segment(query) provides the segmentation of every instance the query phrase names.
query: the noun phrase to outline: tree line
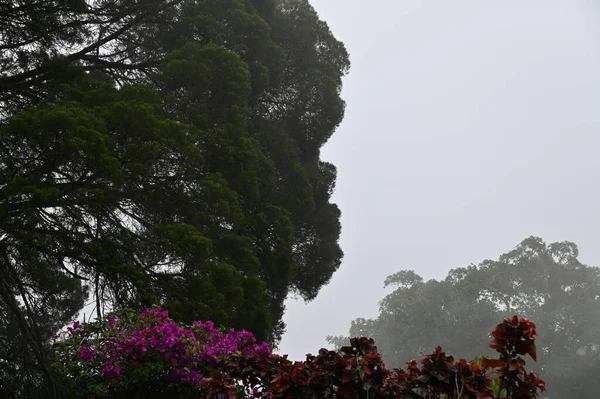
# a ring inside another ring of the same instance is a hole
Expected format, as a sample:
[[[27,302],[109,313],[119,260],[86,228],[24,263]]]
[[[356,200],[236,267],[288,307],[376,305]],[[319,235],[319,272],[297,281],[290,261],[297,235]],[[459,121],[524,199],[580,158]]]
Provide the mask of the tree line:
[[[470,360],[489,353],[480,351],[489,339],[487,332],[495,326],[497,320],[517,314],[534,322],[537,327],[537,363],[527,364],[531,369],[539,372],[545,380],[549,398],[594,398],[600,396],[600,383],[595,377],[600,370],[600,268],[584,265],[579,260],[578,246],[571,242],[558,242],[548,244],[538,237],[529,237],[496,260],[486,260],[478,264],[450,270],[444,280],[425,280],[414,271],[403,270],[387,277],[383,285],[395,289],[380,301],[379,315],[372,319],[359,318],[351,322],[350,336],[372,336],[388,367],[403,367],[405,359],[418,359],[439,345],[449,352]],[[329,336],[327,341],[338,347],[345,345],[346,337]]]

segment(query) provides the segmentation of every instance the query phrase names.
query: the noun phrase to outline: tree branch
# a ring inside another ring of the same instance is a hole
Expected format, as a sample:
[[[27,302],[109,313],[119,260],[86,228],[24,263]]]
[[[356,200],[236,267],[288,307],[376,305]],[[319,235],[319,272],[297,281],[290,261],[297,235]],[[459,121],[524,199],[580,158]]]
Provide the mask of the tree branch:
[[[107,43],[115,39],[149,16],[151,11],[161,11],[177,5],[184,0],[173,0],[166,3],[156,10],[148,9],[144,9],[138,16],[134,17],[127,23],[109,35],[91,44],[76,52],[65,57],[65,60],[70,61],[78,60],[88,53],[93,51]],[[0,78],[0,86],[6,86],[29,79],[48,72],[48,64],[46,64],[26,72]]]

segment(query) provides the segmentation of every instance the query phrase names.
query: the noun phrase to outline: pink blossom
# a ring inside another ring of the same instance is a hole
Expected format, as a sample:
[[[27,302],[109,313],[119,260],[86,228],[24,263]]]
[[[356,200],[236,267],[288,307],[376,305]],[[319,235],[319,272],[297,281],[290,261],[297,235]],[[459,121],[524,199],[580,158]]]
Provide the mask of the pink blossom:
[[[221,333],[212,322],[194,322],[191,328],[183,328],[168,318],[168,311],[158,308],[144,310],[139,318],[125,319],[115,316],[109,316],[107,326],[108,330],[101,336],[94,338],[88,335],[78,322],[68,329],[70,335],[81,335],[90,344],[80,348],[78,356],[88,364],[93,358],[103,363],[102,373],[107,382],[124,378],[147,364],[159,362],[162,367],[154,370],[168,382],[176,382],[187,385],[197,385],[202,380],[203,376],[212,370],[222,370],[228,366],[231,356],[248,356],[261,359],[267,359],[273,356],[267,343],[257,344],[254,336],[246,330],[236,331],[232,329],[225,333]]]
[[[79,355],[82,360],[88,362],[89,362],[93,359],[96,354],[96,350],[90,349],[84,346],[82,346],[79,351]]]
[[[103,369],[103,373],[105,377],[108,381],[115,379],[121,379],[122,375],[121,374],[121,367],[117,365],[116,365],[109,364],[105,365]]]

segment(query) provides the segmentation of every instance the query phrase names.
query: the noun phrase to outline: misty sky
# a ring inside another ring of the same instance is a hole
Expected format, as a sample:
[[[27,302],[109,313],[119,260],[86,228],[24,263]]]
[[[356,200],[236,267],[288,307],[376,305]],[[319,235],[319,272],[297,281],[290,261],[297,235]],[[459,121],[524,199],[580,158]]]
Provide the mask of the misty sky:
[[[341,245],[346,254],[340,269],[312,303],[289,299],[285,319],[288,328],[278,353],[288,353],[293,360],[304,359],[305,354],[327,346],[325,335],[347,335],[352,318],[377,316],[378,302],[385,294],[382,283],[386,276],[402,269],[412,269],[425,278],[443,278],[449,269],[498,257],[532,234],[549,242],[569,240],[579,245],[582,263],[600,265],[600,2],[565,0],[511,1],[312,0],[313,6],[351,53],[352,69],[344,84],[343,98],[347,101],[346,118],[323,151],[323,158],[338,167],[338,184],[334,198],[343,212]]]

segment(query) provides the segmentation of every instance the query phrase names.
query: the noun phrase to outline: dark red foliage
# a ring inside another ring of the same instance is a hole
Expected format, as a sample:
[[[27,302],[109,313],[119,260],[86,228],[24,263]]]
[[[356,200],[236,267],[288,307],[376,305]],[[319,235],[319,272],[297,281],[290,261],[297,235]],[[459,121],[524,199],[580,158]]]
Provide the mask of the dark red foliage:
[[[457,363],[452,356],[447,356],[438,345],[435,351],[421,360],[422,368],[417,372],[420,374],[421,390],[428,393],[435,394],[458,392],[465,398],[480,398],[493,396],[493,392],[489,386],[489,380],[485,370],[478,365],[461,359]]]
[[[406,369],[387,370],[372,338],[351,338],[350,346],[342,347],[338,352],[321,349],[316,356],[308,354],[305,362],[293,362],[284,357],[276,355],[267,360],[245,356],[233,357],[226,370],[212,375],[203,388],[209,398],[221,393],[230,398],[235,394],[234,379],[243,382],[246,388],[246,396],[293,399],[308,398],[327,398],[350,399],[362,398],[383,399],[405,399],[428,398],[443,394],[452,399],[495,399],[495,394],[491,387],[491,381],[499,376],[502,389],[513,399],[536,399],[540,392],[545,390],[544,382],[534,373],[528,373],[524,368],[525,362],[519,355],[529,354],[535,361],[535,325],[527,320],[515,318],[506,319],[492,332],[493,340],[489,345],[499,353],[499,359],[484,358],[481,366],[463,359],[457,361],[438,347],[418,363],[414,361],[406,362]]]
[[[502,323],[497,326],[495,331],[491,332],[494,339],[490,344],[490,347],[498,351],[500,354],[508,356],[510,352],[522,355],[529,354],[535,362],[536,358],[535,336],[536,336],[535,324],[525,319],[520,319],[514,315],[512,319],[508,318]]]
[[[492,333],[493,341],[488,345],[500,354],[500,359],[496,360],[484,358],[482,363],[484,367],[494,368],[498,370],[502,387],[506,390],[508,397],[515,399],[537,398],[537,391],[545,391],[545,384],[534,371],[530,373],[525,370],[525,360],[518,356],[528,354],[536,361],[536,348],[535,344],[536,328],[535,324],[525,319],[515,316],[504,320]]]

